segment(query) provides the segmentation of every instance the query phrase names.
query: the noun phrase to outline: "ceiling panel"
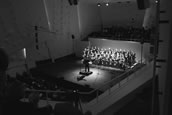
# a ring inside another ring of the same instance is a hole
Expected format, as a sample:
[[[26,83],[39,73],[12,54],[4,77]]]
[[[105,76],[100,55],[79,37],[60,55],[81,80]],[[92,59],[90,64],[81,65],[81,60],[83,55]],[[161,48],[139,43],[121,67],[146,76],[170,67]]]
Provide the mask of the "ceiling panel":
[[[126,3],[135,2],[138,0],[77,0],[80,2],[95,3],[93,4],[100,3],[108,3],[106,2],[111,3],[124,3],[128,2]],[[154,3],[158,0],[149,0],[149,2]],[[161,1],[162,1],[163,0],[161,0]]]
[[[118,3],[122,2],[120,3],[125,2],[136,2],[136,0],[80,0],[80,2],[84,2],[95,3],[108,3],[106,2],[111,3]]]

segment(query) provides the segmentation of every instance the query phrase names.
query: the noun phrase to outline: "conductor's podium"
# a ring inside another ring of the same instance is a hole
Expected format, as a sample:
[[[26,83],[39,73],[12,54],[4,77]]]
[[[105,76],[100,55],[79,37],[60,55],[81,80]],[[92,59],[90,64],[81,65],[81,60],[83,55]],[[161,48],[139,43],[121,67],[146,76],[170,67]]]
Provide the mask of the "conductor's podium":
[[[80,71],[79,74],[87,76],[92,74],[94,72],[90,71],[89,72],[84,70],[82,71]]]

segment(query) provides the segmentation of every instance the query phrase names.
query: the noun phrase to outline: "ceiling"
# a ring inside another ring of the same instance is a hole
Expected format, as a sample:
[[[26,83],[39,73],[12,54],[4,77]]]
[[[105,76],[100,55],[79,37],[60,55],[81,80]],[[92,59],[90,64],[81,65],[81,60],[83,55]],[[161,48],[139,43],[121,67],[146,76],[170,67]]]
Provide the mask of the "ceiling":
[[[97,3],[108,3],[106,2],[111,3],[126,3],[137,2],[137,0],[78,0],[81,2],[94,3],[94,4]],[[149,2],[155,3],[156,0],[149,0]]]
[[[116,3],[129,2],[136,2],[138,0],[79,0],[82,2],[96,3],[108,3],[106,2],[111,3]]]

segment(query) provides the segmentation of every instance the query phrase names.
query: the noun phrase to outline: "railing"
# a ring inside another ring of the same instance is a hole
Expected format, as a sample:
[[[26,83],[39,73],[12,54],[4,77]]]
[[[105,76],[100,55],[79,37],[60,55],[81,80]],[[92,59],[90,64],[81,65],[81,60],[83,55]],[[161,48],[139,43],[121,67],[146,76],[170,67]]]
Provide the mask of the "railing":
[[[145,65],[140,64],[142,65],[140,65],[137,67],[136,67],[129,69],[124,73],[120,75],[105,83],[101,86],[100,87],[93,90],[89,92],[79,92],[77,93],[82,94],[89,95],[96,92],[96,99],[98,103],[98,101],[99,95],[103,94],[100,92],[103,90],[109,91],[109,94],[111,94],[111,88],[116,85],[117,85],[119,86],[115,89],[117,89],[121,87],[121,81],[125,79],[126,79],[126,83],[127,82],[130,80],[129,77],[130,75],[136,71],[144,66]]]
[[[136,71],[144,66],[146,64],[139,64],[141,65],[136,65],[136,66],[130,69],[129,69],[124,73],[112,79],[112,80],[105,83],[101,86],[89,92],[77,92],[78,94],[83,95],[90,95],[94,93],[95,94],[96,94],[94,99],[96,99],[98,103],[99,99],[99,97],[102,93],[102,90],[106,91],[105,90],[109,92],[110,95],[111,93],[111,88],[116,85],[119,86],[115,89],[119,89],[120,88],[122,84],[121,83],[122,79],[123,81],[125,78],[127,83],[131,78],[129,80],[129,76]],[[60,91],[44,90],[40,90],[28,89],[25,91],[30,92],[38,92],[45,93],[46,95],[46,100],[49,101],[49,99],[48,94],[51,93],[58,93],[62,94],[63,93],[67,93],[67,91]],[[73,93],[72,90],[71,93]]]

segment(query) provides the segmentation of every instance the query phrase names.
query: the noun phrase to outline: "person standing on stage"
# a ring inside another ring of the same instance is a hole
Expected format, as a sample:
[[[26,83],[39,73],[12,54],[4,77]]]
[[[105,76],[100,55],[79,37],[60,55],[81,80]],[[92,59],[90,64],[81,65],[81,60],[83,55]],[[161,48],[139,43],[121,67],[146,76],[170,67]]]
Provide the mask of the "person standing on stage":
[[[85,72],[89,72],[89,66],[90,58],[91,54],[90,56],[90,51],[89,47],[87,48],[85,48],[83,58],[83,63],[85,66]]]
[[[90,68],[89,70],[89,61],[90,61],[88,57],[85,57],[84,59],[85,71],[85,72],[89,72]]]

